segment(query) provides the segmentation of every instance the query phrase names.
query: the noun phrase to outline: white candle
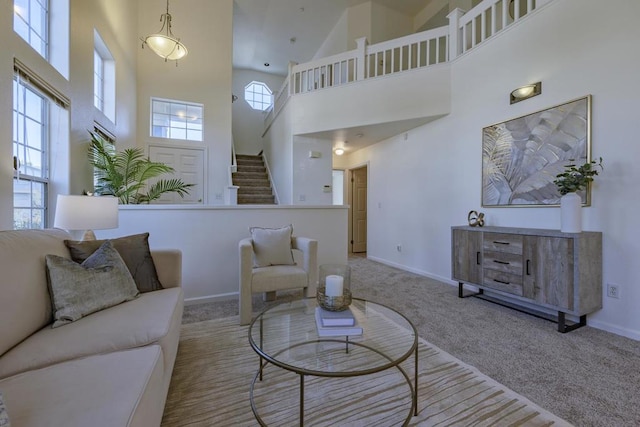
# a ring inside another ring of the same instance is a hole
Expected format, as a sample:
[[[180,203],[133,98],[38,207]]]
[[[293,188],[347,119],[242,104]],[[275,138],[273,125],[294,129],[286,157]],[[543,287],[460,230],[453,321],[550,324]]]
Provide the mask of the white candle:
[[[343,296],[343,285],[344,277],[337,275],[326,275],[325,290],[325,295],[330,297]]]

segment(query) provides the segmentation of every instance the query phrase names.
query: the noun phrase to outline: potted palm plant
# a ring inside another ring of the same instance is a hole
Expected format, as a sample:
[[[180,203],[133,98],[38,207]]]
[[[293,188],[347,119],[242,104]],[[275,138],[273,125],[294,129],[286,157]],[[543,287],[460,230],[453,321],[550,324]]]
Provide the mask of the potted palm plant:
[[[154,180],[164,174],[174,172],[173,168],[163,163],[150,161],[141,148],[129,148],[117,153],[108,142],[98,134],[90,131],[91,141],[88,153],[89,163],[94,167],[95,187],[95,193],[99,195],[111,195],[118,198],[120,204],[147,204],[159,198],[162,194],[174,192],[184,197],[194,185],[185,183],[180,179],[173,178]],[[148,182],[154,179],[153,183]]]
[[[581,232],[581,211],[582,199],[578,192],[585,190],[599,173],[598,168],[603,171],[602,160],[600,156],[598,163],[594,160],[578,166],[570,160],[570,163],[564,166],[565,170],[556,176],[554,182],[561,196],[561,231],[571,233],[576,233]]]

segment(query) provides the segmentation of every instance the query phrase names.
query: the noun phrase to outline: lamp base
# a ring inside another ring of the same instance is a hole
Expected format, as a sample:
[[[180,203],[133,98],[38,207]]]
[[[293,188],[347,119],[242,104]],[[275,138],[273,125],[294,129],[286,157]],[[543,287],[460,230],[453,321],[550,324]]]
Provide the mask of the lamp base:
[[[85,230],[81,240],[84,241],[89,241],[96,240],[96,237],[94,231],[89,229],[90,230]]]

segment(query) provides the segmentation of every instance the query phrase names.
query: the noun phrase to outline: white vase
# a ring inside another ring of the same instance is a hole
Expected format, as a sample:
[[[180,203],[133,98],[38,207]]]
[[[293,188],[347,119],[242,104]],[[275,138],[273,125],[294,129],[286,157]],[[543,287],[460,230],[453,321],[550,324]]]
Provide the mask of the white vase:
[[[569,193],[561,197],[561,231],[567,233],[580,233],[582,230],[582,224],[581,211],[582,201],[580,196],[575,192],[573,193]]]

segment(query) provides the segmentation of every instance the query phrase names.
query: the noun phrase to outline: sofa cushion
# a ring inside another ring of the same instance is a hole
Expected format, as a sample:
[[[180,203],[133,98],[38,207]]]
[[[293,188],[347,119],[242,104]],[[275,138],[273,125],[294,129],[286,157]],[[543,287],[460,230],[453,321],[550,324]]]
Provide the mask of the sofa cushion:
[[[139,347],[158,342],[164,350],[177,342],[174,331],[179,329],[182,313],[182,288],[171,288],[143,294],[133,300],[89,315],[60,328],[45,327],[6,353],[0,360],[0,378],[70,360],[91,355]]]
[[[69,253],[63,242],[71,236],[62,230],[17,230],[15,231],[0,231],[0,291],[3,295],[0,299],[0,323],[2,330],[0,334],[0,355],[32,334],[52,322],[51,298],[47,286],[45,260],[45,255],[52,254],[68,257]]]
[[[163,380],[163,359],[160,345],[146,347],[87,357],[35,370],[0,380],[0,387],[3,391],[13,426],[37,427],[134,426],[159,426],[162,418],[164,397]]]
[[[90,314],[135,298],[139,293],[128,269],[120,256],[110,241],[107,241],[81,264],[56,255],[46,255],[48,280],[52,299],[54,314],[53,328],[70,323]]]
[[[284,227],[275,229],[269,228],[251,227],[250,230],[252,240],[253,252],[253,267],[263,267],[275,265],[291,265],[295,264],[292,251],[291,241],[293,229],[292,224]]]
[[[148,241],[149,233],[143,233],[114,239],[110,239],[115,248],[119,253],[127,266],[140,292],[147,292],[162,289],[150,251]],[[66,240],[65,243],[69,249],[70,256],[76,262],[81,263],[99,248],[106,240],[100,240],[78,241]]]
[[[289,266],[282,265],[265,268],[254,268],[252,276],[252,292],[264,292],[291,289],[300,288],[308,287],[308,277],[307,273],[303,268],[296,266]]]

